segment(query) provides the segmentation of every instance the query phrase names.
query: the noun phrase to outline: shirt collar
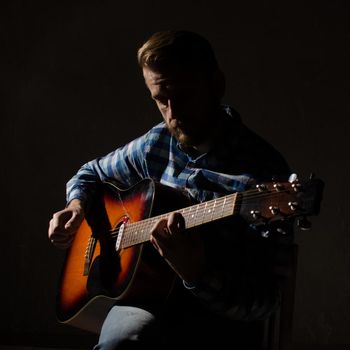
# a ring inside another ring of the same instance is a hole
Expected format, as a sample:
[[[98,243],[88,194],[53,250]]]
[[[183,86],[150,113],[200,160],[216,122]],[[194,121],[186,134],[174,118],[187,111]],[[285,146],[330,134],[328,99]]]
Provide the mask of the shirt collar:
[[[231,143],[238,139],[238,135],[239,127],[241,120],[239,113],[229,105],[222,105],[221,110],[227,117],[223,123],[222,130],[224,134],[226,130],[230,132],[229,136],[227,133],[224,137],[219,137],[219,142],[214,142],[208,150],[208,151],[202,153],[192,147],[184,147],[178,140],[176,145],[179,150],[187,155],[192,161],[198,160],[205,156],[213,149],[226,149],[225,142]],[[232,129],[229,125],[233,124],[237,125],[237,130],[234,129],[234,134],[232,134]],[[228,128],[226,128],[226,124],[228,124]]]

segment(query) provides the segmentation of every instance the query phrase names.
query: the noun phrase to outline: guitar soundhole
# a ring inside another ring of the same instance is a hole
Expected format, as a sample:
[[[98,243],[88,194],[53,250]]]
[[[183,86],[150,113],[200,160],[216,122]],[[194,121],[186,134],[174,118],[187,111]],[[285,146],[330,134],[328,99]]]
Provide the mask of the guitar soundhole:
[[[101,249],[99,254],[94,260],[90,268],[89,274],[86,287],[89,294],[92,295],[98,295],[102,293],[106,295],[110,294],[109,292],[113,286],[121,270],[120,261],[120,257],[115,248],[115,246],[121,226],[122,226],[123,222],[119,222],[115,227],[106,234],[100,235],[99,240]]]
[[[97,295],[103,293],[107,295],[109,294],[108,292],[113,285],[120,271],[120,262],[118,254],[114,254],[114,256],[105,256],[101,255],[96,257],[91,267],[86,286],[87,290],[90,295]]]

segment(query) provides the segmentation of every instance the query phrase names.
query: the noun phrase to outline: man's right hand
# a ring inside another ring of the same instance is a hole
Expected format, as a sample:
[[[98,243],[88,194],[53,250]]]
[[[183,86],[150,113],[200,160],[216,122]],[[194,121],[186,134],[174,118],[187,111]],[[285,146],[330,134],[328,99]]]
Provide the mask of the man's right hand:
[[[84,218],[84,210],[81,201],[77,199],[73,199],[66,208],[53,214],[53,216],[49,223],[48,236],[50,240],[56,247],[60,248],[65,249],[69,247],[73,241],[76,233]]]

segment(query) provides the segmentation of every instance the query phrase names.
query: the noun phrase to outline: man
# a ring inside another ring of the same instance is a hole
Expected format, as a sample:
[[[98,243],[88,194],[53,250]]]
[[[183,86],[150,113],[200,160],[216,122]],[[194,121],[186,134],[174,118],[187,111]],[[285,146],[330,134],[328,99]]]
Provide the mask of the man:
[[[225,80],[209,42],[198,34],[187,31],[166,31],[153,34],[138,51],[138,61],[143,73],[145,83],[163,118],[162,122],[137,139],[105,156],[85,164],[67,184],[67,207],[53,215],[49,228],[49,237],[54,246],[68,248],[74,239],[75,234],[100,187],[102,181],[112,179],[125,188],[135,185],[144,178],[150,178],[165,185],[183,190],[197,202],[203,202],[235,192],[247,190],[258,181],[287,180],[291,172],[283,157],[269,144],[246,127],[232,107],[220,105],[225,89]],[[242,338],[242,324],[267,318],[276,307],[279,300],[278,279],[274,272],[274,264],[276,245],[274,241],[263,238],[238,217],[213,222],[196,230],[186,230],[184,218],[180,213],[174,213],[155,223],[151,231],[150,240],[155,249],[175,272],[181,282],[180,293],[171,297],[166,305],[115,305],[110,311],[104,323],[96,349],[136,349],[148,346],[164,348],[210,344],[223,348],[243,343],[252,348],[251,337]]]

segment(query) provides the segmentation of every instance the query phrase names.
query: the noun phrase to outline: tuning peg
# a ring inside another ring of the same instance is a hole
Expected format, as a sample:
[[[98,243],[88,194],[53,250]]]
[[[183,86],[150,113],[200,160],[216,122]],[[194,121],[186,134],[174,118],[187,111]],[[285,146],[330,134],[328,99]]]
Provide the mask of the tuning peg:
[[[274,183],[273,188],[274,186],[274,189],[278,192],[283,190],[284,188],[282,184],[280,183]]]
[[[294,202],[296,201],[292,202],[288,202],[288,205],[292,211],[294,211],[298,209],[299,207],[299,206],[298,202]]]
[[[261,218],[261,214],[260,211],[256,210],[251,210],[250,213],[254,219],[256,219]]]
[[[298,175],[296,173],[292,173],[289,177],[288,181],[291,183],[297,182],[299,181],[298,179]]]
[[[273,215],[276,215],[280,213],[280,209],[278,207],[274,206],[269,206],[269,209]]]
[[[294,184],[293,182],[291,186],[295,192],[299,192],[302,191],[302,185],[300,183],[296,182]]]
[[[266,230],[261,231],[261,236],[264,238],[269,238],[270,236],[270,231],[266,229]]]
[[[256,187],[257,188],[259,192],[265,191],[267,190],[267,186],[264,184],[257,184]]]
[[[310,230],[311,230],[311,226],[312,226],[311,222],[308,220],[306,216],[302,216],[304,217],[300,217],[297,221],[297,225],[300,229],[305,231]]]
[[[283,228],[277,228],[276,231],[281,234],[284,235],[288,234],[287,233]]]

